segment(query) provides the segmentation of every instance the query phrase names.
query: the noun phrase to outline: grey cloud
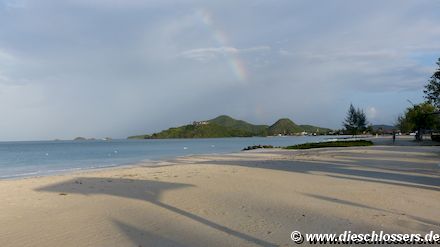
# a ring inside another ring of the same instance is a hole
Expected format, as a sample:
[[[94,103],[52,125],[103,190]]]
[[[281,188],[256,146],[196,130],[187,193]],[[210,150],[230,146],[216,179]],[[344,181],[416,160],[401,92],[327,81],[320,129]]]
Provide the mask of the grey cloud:
[[[0,122],[0,140],[70,138],[78,135],[123,137],[133,134],[150,132],[199,119],[206,119],[219,114],[227,114],[259,123],[271,123],[279,117],[291,117],[295,122],[317,124],[338,128],[350,102],[377,111],[376,119],[387,123],[393,123],[395,113],[404,110],[407,97],[416,102],[422,100],[422,88],[435,66],[426,59],[440,55],[440,18],[436,10],[439,6],[438,1],[373,1],[352,3],[352,1],[276,1],[100,1],[51,1],[18,1],[0,1],[0,112],[5,120]],[[217,33],[224,33],[224,41],[218,40]],[[210,18],[208,25],[200,12]]]
[[[223,47],[219,47],[203,48],[193,49],[181,52],[180,56],[187,58],[193,59],[204,62],[207,61],[218,58],[218,56],[224,56],[230,54],[251,53],[256,52],[269,51],[271,48],[268,46],[258,46],[246,48],[239,49],[234,47],[225,46]]]

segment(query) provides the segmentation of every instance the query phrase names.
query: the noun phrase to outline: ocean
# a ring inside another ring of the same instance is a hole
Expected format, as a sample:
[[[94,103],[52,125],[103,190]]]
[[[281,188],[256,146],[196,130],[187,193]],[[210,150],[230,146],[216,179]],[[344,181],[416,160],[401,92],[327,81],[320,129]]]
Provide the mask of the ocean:
[[[114,140],[106,141],[102,140],[90,141],[34,141],[12,142],[0,142],[0,179],[37,176],[63,173],[77,170],[92,169],[128,165],[147,160],[156,161],[170,159],[182,156],[201,154],[216,154],[238,152],[245,147],[252,145],[264,145],[283,146],[334,139],[334,136],[293,136],[291,137],[266,137],[232,138],[190,139],[133,140]]]

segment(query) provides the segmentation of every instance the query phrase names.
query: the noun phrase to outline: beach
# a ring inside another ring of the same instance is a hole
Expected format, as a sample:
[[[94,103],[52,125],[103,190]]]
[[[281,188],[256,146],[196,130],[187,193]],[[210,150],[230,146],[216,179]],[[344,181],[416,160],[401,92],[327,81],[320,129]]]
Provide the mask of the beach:
[[[8,246],[295,246],[289,234],[296,230],[306,233],[341,233],[347,230],[359,233],[366,233],[374,230],[392,233],[417,233],[440,232],[440,146],[400,146],[384,145],[367,147],[296,150],[269,149],[227,154],[190,156],[160,162],[153,166],[147,163],[140,163],[134,166],[72,173],[59,175],[0,181],[0,246]]]

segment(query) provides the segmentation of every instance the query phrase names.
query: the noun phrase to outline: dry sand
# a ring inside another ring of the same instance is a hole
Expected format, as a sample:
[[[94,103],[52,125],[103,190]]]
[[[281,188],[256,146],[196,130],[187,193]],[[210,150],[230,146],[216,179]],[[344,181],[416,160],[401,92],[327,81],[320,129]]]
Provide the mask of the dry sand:
[[[374,230],[378,231],[412,233],[424,233],[433,230],[440,233],[440,147],[375,146],[371,147],[298,151],[275,150],[253,151],[226,155],[186,157],[162,163],[157,167],[147,167],[145,163],[135,167],[86,172],[46,177],[0,181],[0,246],[295,246],[290,239],[290,231],[342,233],[345,229],[360,233]]]

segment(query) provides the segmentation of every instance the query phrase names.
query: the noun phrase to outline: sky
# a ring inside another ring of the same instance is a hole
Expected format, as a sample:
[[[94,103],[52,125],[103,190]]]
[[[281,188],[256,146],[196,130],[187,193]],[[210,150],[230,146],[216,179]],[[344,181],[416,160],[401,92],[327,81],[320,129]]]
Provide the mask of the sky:
[[[214,0],[210,1],[174,0],[143,1],[131,0],[0,0],[0,140],[32,140],[71,139],[77,136],[123,138],[130,135],[150,133],[200,120],[210,119],[225,114],[257,124],[271,124],[280,118],[287,117],[299,124],[309,124],[340,129],[350,103],[364,110],[371,124],[393,124],[400,113],[410,105],[408,100],[418,103],[423,101],[423,87],[437,67],[435,63],[440,56],[440,0],[338,1],[298,0],[274,1],[251,0],[247,1]]]

